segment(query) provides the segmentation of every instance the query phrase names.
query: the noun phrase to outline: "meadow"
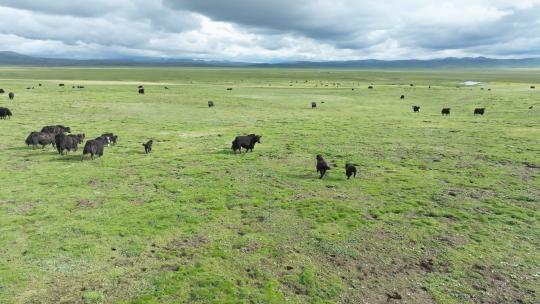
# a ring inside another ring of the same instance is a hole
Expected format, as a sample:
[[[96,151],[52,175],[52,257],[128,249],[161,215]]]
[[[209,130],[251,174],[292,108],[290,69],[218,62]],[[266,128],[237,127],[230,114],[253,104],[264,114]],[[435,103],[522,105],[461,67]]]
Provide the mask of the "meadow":
[[[0,303],[540,303],[540,70],[434,71],[385,71],[180,68],[38,68],[1,67],[0,88],[17,93],[14,102],[0,94],[0,106],[9,107],[15,116],[0,123]],[[73,133],[85,133],[88,140],[108,131],[119,135],[118,145],[106,149],[103,158],[81,162],[82,149],[63,157],[50,147],[34,150],[23,143],[29,133],[55,123],[70,126]],[[251,133],[263,135],[253,153],[232,154],[231,143],[236,135]],[[321,154],[335,166],[322,181],[315,171],[315,156]],[[344,162],[357,163],[359,171],[356,179],[345,180]],[[153,153],[145,155],[141,143],[154,139]],[[485,116],[473,116],[475,107],[487,107]],[[459,84],[468,80],[483,82],[469,88]],[[441,116],[441,107],[452,107],[451,116]],[[137,95],[137,85],[145,86],[146,94]],[[420,113],[412,113],[411,105],[421,105]],[[210,99],[217,105],[213,109],[206,106]],[[311,109],[311,101],[317,101],[318,109]]]

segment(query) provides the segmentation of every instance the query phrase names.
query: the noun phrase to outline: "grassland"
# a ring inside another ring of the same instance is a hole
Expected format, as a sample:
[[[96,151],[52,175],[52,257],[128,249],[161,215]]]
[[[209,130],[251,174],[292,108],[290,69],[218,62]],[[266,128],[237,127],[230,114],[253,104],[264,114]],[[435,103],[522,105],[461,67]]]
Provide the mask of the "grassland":
[[[447,71],[422,71],[410,72],[254,69],[106,69],[92,68],[56,69],[0,68],[0,87],[17,94],[13,103],[1,94],[0,105],[10,107],[15,117],[0,122],[0,303],[387,303],[540,303],[540,88],[539,70]],[[110,131],[120,135],[119,145],[107,149],[102,159],[80,162],[80,152],[62,157],[50,148],[35,151],[23,144],[27,134],[49,124],[63,124],[91,138]],[[229,147],[234,136],[249,133],[263,134],[262,142],[253,153],[233,156]],[[336,166],[324,180],[317,179],[314,157],[319,153]],[[347,160],[360,165],[357,179],[346,181],[342,167]],[[456,87],[465,79],[485,82],[483,91],[478,87]],[[154,138],[154,153],[145,156],[141,142]],[[473,117],[472,110],[480,106],[488,108],[485,116]],[[449,118],[439,115],[443,105],[453,108]],[[147,95],[138,95],[135,87],[144,83]],[[411,112],[413,103],[423,107],[418,115]],[[217,104],[212,110],[205,106],[209,99]],[[318,101],[319,108],[311,110],[311,101]],[[83,90],[71,89],[71,85],[85,85]]]

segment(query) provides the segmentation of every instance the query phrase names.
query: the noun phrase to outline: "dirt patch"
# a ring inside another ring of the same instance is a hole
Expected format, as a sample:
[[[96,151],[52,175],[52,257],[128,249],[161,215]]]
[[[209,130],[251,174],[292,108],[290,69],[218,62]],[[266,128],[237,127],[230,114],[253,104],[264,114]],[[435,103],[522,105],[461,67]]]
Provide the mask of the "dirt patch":
[[[78,200],[75,206],[77,208],[94,208],[99,207],[102,203],[102,201],[101,200],[97,201],[94,201],[86,199],[82,199]]]
[[[173,272],[176,272],[180,270],[180,267],[176,265],[164,265],[159,268],[163,271]]]

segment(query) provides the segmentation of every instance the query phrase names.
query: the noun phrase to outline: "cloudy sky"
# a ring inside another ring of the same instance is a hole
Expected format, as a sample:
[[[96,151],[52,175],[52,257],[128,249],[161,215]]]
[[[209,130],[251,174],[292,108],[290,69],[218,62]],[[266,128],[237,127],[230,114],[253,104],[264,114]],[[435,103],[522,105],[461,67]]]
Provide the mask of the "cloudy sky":
[[[449,0],[445,1],[409,0],[162,0],[0,0],[0,50],[49,57],[78,58],[114,58],[130,56],[143,56],[269,62],[299,60],[402,59],[422,59],[448,57],[482,56],[504,58],[540,57],[540,0]]]

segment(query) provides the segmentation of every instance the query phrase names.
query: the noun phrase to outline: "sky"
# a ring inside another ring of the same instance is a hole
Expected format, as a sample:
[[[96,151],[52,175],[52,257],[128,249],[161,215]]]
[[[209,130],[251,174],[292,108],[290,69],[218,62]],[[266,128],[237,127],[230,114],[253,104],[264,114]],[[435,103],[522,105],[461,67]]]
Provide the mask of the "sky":
[[[276,62],[306,60],[315,61],[374,59],[392,60],[399,59],[426,59],[450,57],[472,57],[513,58],[540,57],[540,0],[457,0],[437,1],[415,0],[158,0],[0,0],[0,51],[11,51],[34,56],[82,59],[97,58],[156,57],[253,62]]]

